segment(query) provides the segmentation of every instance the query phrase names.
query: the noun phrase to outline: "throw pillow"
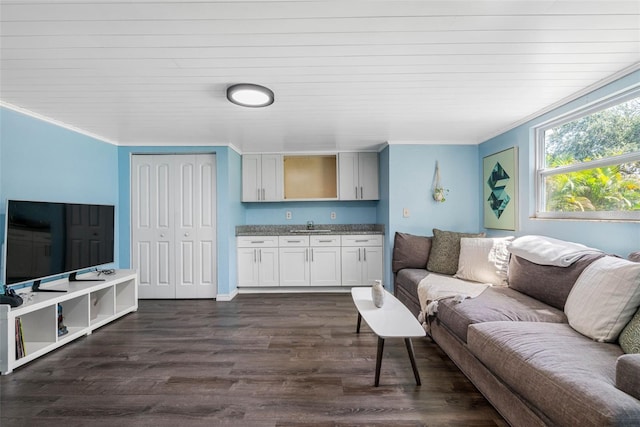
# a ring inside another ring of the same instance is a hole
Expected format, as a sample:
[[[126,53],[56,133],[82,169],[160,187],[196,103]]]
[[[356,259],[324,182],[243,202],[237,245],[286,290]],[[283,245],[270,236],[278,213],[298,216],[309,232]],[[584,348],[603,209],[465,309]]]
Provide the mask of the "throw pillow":
[[[508,274],[508,286],[511,288],[563,311],[568,296],[576,281],[584,269],[594,261],[604,256],[603,254],[594,254],[586,255],[567,267],[552,266],[536,264],[523,258],[512,254],[509,261]]]
[[[463,233],[439,230],[434,228],[433,231],[432,245],[431,250],[427,264],[427,270],[437,273],[449,275],[453,275],[457,272],[459,260],[460,248],[460,239],[463,237],[484,237],[485,233],[474,234],[470,233]]]
[[[392,264],[392,271],[395,273],[404,268],[413,268],[426,269],[427,262],[431,247],[431,237],[418,236],[405,233],[395,232]]]
[[[640,353],[640,310],[638,310],[632,319],[625,327],[621,333],[619,338],[619,342],[621,347],[624,352],[628,354],[635,353]]]
[[[506,286],[507,282],[507,273],[509,257],[508,245],[515,237],[493,238],[469,238],[463,237],[460,241],[460,253],[458,267],[455,277],[460,279],[484,283],[488,283],[498,286]]]
[[[620,333],[625,326],[629,322],[640,305],[640,264],[612,256],[605,256],[595,261],[584,270],[573,287],[567,299],[564,310],[570,325],[579,332],[597,341],[604,342],[613,342],[617,340]]]
[[[629,254],[628,258],[630,261],[639,262],[640,262],[640,251],[636,251]]]

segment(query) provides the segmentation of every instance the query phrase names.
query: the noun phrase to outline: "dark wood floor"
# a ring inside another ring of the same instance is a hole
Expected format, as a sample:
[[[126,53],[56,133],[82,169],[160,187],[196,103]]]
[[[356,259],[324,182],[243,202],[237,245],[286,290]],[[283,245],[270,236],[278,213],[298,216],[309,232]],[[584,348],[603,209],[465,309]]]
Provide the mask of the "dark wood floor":
[[[141,301],[139,310],[85,337],[16,370],[0,379],[0,426],[205,426],[224,425],[247,426],[506,426],[505,422],[438,347],[426,338],[413,341],[423,386],[416,386],[403,340],[386,340],[380,388],[373,388],[377,339],[366,326],[356,335],[356,312],[349,294],[314,294],[272,295],[240,295],[230,302],[194,300],[172,301]]]

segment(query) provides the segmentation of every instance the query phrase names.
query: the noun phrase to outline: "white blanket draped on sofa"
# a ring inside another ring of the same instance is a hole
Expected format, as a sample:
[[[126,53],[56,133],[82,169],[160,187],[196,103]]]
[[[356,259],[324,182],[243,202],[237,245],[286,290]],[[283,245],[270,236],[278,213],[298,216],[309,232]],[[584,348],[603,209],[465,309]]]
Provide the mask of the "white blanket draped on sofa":
[[[511,253],[536,264],[564,267],[569,266],[585,255],[603,253],[601,250],[588,247],[582,244],[564,241],[544,236],[531,235],[517,238],[513,241],[509,247]]]
[[[419,320],[428,331],[426,321],[428,316],[432,316],[436,314],[439,300],[452,297],[459,299],[461,301],[467,298],[474,298],[480,295],[490,284],[468,281],[445,275],[430,273],[418,284],[417,290],[421,309]]]

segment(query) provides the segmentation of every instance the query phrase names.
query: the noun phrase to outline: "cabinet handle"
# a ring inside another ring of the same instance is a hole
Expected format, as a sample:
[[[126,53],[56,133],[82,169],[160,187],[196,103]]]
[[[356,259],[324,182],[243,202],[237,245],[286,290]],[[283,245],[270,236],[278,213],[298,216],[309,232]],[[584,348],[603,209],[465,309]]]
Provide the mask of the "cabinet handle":
[[[305,249],[305,262],[308,262],[308,249]]]
[[[258,200],[259,202],[260,198],[260,189],[256,189],[256,200]]]
[[[263,187],[262,192],[262,199],[264,202],[265,198],[265,190]]]
[[[363,199],[363,188],[361,185],[360,190],[360,199]]]
[[[263,240],[261,241],[251,241],[251,244],[262,244],[266,242]]]
[[[317,242],[322,243],[330,243],[333,241],[331,240],[320,240]]]
[[[311,262],[314,262],[314,252],[312,247],[311,250]]]
[[[355,190],[355,199],[358,199],[358,189],[356,185]]]
[[[299,240],[287,240],[287,243],[301,243],[301,241]]]
[[[187,233],[184,233],[184,237],[188,237],[189,235],[188,231]]]
[[[258,249],[259,256],[259,260],[260,264],[262,262],[261,249]]]
[[[254,249],[254,263],[257,262],[257,249]]]
[[[355,240],[356,243],[365,243],[369,241],[369,239],[366,239],[362,240]]]
[[[363,248],[364,256],[364,260],[366,263],[366,248]]]
[[[361,259],[361,250],[362,249],[358,248],[358,260],[360,263]]]

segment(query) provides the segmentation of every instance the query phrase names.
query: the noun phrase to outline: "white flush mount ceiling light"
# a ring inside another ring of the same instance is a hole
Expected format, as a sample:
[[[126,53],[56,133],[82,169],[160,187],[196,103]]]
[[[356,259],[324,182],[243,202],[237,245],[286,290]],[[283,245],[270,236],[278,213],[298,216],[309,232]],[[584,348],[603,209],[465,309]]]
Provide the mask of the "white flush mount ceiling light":
[[[236,84],[227,88],[227,99],[231,102],[238,105],[248,107],[265,107],[271,105],[274,101],[274,93],[269,89],[260,85],[250,84]]]

